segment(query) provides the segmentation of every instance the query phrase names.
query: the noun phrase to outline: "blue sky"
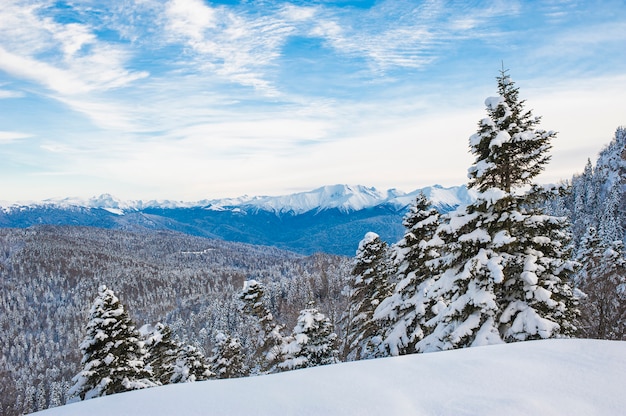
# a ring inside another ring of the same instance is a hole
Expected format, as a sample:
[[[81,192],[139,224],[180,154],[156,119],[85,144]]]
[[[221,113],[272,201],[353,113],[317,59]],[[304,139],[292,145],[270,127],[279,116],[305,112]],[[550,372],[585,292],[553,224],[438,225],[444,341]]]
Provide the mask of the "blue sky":
[[[484,99],[497,93],[495,79],[504,63],[533,113],[543,117],[541,128],[559,131],[552,153],[554,159],[539,181],[552,182],[570,177],[609,142],[617,126],[626,124],[626,2],[622,1],[326,1],[80,0],[76,1],[4,0],[0,12],[0,200],[19,201],[69,196],[88,197],[108,192],[122,199],[174,199],[187,201],[244,195],[280,195],[340,182],[410,191],[429,184],[456,185],[466,183],[466,172],[473,159],[468,153],[468,139],[485,113]]]

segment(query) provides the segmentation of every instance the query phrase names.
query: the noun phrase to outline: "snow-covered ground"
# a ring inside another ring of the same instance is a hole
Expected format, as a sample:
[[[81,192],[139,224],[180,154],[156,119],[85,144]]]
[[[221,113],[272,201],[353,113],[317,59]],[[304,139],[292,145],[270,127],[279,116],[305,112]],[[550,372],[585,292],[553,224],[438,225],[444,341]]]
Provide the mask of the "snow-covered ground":
[[[50,416],[88,415],[93,416],[126,415],[426,415],[626,415],[626,342],[587,340],[547,340],[484,347],[339,364],[266,376],[173,385],[114,395],[47,410],[38,414]]]

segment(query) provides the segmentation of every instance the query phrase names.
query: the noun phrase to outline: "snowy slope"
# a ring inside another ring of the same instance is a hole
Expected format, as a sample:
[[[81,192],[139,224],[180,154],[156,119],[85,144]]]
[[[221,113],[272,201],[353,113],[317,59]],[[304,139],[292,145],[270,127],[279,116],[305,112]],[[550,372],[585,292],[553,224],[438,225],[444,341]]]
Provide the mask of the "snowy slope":
[[[91,400],[45,411],[37,414],[52,416],[91,415],[278,415],[586,415],[626,415],[626,342],[587,340],[547,340],[492,346],[340,364],[267,376],[166,386]]]

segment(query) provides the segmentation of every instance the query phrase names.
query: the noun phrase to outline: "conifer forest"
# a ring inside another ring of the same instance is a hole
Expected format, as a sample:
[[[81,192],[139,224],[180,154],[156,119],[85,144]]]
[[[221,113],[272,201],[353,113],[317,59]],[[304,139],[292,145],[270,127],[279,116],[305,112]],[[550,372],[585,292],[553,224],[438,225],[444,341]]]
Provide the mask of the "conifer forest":
[[[306,256],[273,248],[190,236],[173,232],[139,232],[82,227],[41,225],[27,228],[0,228],[0,415],[18,415],[104,395],[173,383],[253,376],[341,362],[539,339],[572,337],[626,340],[626,128],[619,127],[602,152],[569,180],[551,185],[536,184],[536,178],[550,162],[550,150],[557,133],[543,128],[541,118],[533,114],[506,70],[497,77],[497,96],[485,99],[485,114],[468,143],[474,161],[468,168],[468,186],[476,192],[475,202],[446,213],[439,212],[423,194],[417,197],[403,218],[404,236],[391,244],[372,232],[365,234],[353,258],[320,253]]]

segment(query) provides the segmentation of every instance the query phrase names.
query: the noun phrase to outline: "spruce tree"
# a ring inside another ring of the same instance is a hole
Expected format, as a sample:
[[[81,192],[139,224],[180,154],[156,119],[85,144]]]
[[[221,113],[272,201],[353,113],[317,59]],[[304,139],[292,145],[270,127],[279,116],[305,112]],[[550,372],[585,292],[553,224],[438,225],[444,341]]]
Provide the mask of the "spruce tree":
[[[154,379],[164,385],[170,383],[174,372],[175,364],[181,348],[180,344],[172,339],[171,329],[167,326],[161,323],[154,325],[144,325],[140,330],[147,352],[147,357],[146,361],[152,371]]]
[[[213,350],[213,354],[209,359],[211,370],[215,377],[220,379],[227,378],[236,378],[248,376],[248,370],[245,364],[245,360],[239,340],[230,336],[219,332],[216,338],[216,344]]]
[[[324,314],[320,312],[310,303],[308,308],[301,311],[289,342],[284,345],[283,350],[283,355],[284,359],[278,366],[283,370],[289,370],[312,367],[336,363],[338,362],[338,352],[336,346],[337,336],[333,331],[333,326],[330,320]]]
[[[617,181],[615,181],[607,191],[606,197],[603,204],[603,208],[598,227],[598,232],[600,237],[605,244],[611,244],[615,241],[624,239],[624,230],[621,223],[620,212],[621,207],[624,196],[624,185]]]
[[[490,189],[499,189],[509,193],[514,189],[529,184],[542,171],[550,159],[548,152],[551,147],[551,140],[556,136],[555,132],[535,128],[542,118],[533,116],[531,111],[524,108],[525,101],[519,99],[519,90],[504,69],[497,79],[499,95],[485,100],[488,116],[479,122],[478,132],[470,137],[470,149],[476,158],[475,163],[468,170],[470,180],[469,185],[482,193]]]
[[[584,294],[581,304],[581,335],[590,338],[620,340],[626,340],[626,290],[626,259],[624,259],[623,243],[618,239],[609,244],[605,243],[594,228],[590,227],[583,241],[579,259],[582,266],[577,276],[578,287]]]
[[[85,339],[79,346],[83,357],[81,361],[82,369],[73,379],[74,384],[68,394],[82,400],[103,396],[126,391],[150,387],[158,385],[151,379],[152,375],[145,367],[145,361],[146,352],[139,338],[139,334],[123,306],[113,292],[105,286],[99,286],[98,295],[91,306]]]
[[[568,335],[575,331],[575,301],[568,285],[573,269],[573,263],[567,259],[568,227],[566,220],[543,214],[538,203],[542,194],[537,186],[529,193],[523,193],[523,187],[529,185],[549,161],[548,151],[555,133],[536,128],[540,120],[525,109],[517,89],[504,69],[497,78],[499,95],[485,100],[488,117],[480,121],[477,133],[470,138],[470,150],[477,158],[468,171],[470,186],[478,191],[475,202],[450,214],[438,231],[438,235],[445,243],[444,253],[440,260],[442,270],[430,292],[431,298],[437,302],[434,308],[438,315],[426,323],[429,334],[415,346],[419,352]]]
[[[567,336],[572,336],[577,332],[578,318],[578,302],[570,285],[576,268],[576,263],[572,261],[570,228],[568,218],[546,215],[535,201],[544,201],[550,191],[534,185],[523,197],[522,213],[524,218],[512,232],[516,240],[517,252],[513,253],[515,257],[506,271],[508,278],[499,289],[500,302],[503,309],[500,321],[503,338],[507,342]]]
[[[240,296],[243,303],[242,312],[255,318],[258,323],[259,347],[257,353],[257,357],[254,358],[256,368],[252,369],[253,373],[271,373],[277,371],[277,366],[282,360],[282,348],[285,341],[282,333],[284,326],[275,322],[272,314],[264,303],[264,287],[260,282],[253,280],[244,281],[244,286]]]
[[[349,361],[373,358],[382,355],[378,348],[382,340],[383,327],[380,321],[374,319],[374,312],[377,307],[390,293],[390,285],[389,280],[390,270],[388,246],[376,233],[368,232],[360,243],[357,251],[349,289],[350,297],[348,304],[350,320],[347,328],[347,351],[344,353]]]
[[[574,177],[572,183],[572,189],[573,205],[571,211],[572,232],[574,236],[582,237],[590,227],[597,227],[597,216],[599,192],[600,190],[594,176],[592,163],[590,159],[588,159],[582,174]],[[580,239],[575,238],[573,242],[577,243]]]
[[[172,375],[170,379],[171,383],[183,383],[207,380],[215,375],[210,370],[205,358],[201,351],[197,347],[190,345],[186,345],[179,349],[177,357],[174,366]]]
[[[380,321],[387,322],[382,348],[390,355],[401,355],[415,352],[415,343],[423,338],[424,334],[423,326],[425,322],[433,318],[432,308],[433,300],[428,297],[429,290],[433,283],[433,279],[436,274],[434,260],[439,257],[440,240],[434,238],[436,231],[440,224],[440,215],[437,210],[433,208],[424,194],[420,193],[404,218],[403,224],[406,230],[403,238],[394,247],[394,263],[397,270],[397,281],[393,294],[386,298],[377,309],[375,316]]]

